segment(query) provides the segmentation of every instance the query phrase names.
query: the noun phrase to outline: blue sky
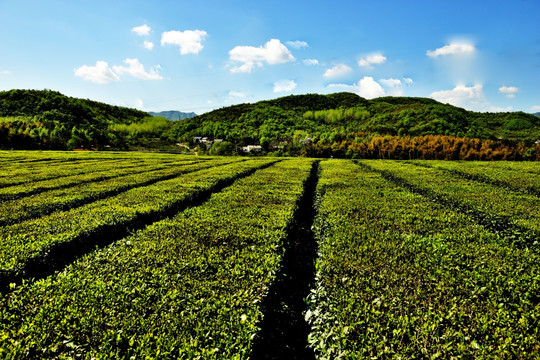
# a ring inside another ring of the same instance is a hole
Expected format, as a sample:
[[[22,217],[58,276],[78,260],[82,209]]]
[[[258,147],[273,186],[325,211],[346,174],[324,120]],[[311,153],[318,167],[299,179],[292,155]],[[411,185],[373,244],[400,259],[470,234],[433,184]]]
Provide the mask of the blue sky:
[[[349,91],[368,98],[383,96],[409,96],[430,97],[472,110],[540,112],[540,0],[399,1],[373,0],[296,1],[292,0],[210,1],[199,0],[181,1],[129,1],[117,0],[71,1],[0,0],[0,89],[53,89],[68,95],[147,110],[179,110],[199,113],[234,104],[274,98],[291,94],[322,93]]]

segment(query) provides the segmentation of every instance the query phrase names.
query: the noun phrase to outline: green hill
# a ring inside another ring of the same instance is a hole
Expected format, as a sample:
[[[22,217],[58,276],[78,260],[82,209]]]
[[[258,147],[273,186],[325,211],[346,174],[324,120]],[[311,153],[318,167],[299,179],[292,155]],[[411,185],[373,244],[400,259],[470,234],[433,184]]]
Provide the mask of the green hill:
[[[0,93],[0,149],[71,149],[75,148],[169,150],[178,151],[188,149],[215,154],[230,154],[242,152],[241,148],[250,145],[260,145],[262,154],[285,155],[356,157],[428,158],[507,159],[535,158],[538,151],[533,143],[540,138],[540,117],[522,112],[492,113],[477,113],[426,98],[400,97],[385,97],[368,100],[351,93],[293,95],[255,103],[230,106],[180,121],[172,121],[164,117],[154,117],[144,112],[88,100],[72,98],[50,90],[13,90]]]
[[[97,123],[101,121],[127,122],[136,121],[149,115],[145,112],[123,107],[114,106],[90,100],[74,98],[63,95],[59,92],[48,90],[12,90],[0,92],[0,117],[15,116],[20,116],[27,117],[40,116],[45,118],[52,113],[66,115],[60,120],[67,121],[71,121],[75,123]]]
[[[440,103],[432,99],[405,97],[384,97],[371,100],[367,100],[351,93],[337,93],[329,95],[309,95],[291,96],[250,104],[242,104],[219,109],[175,124],[169,131],[169,135],[180,141],[189,141],[196,136],[203,136],[223,139],[240,145],[290,141],[301,136],[315,140],[334,138],[338,135],[354,133],[370,133],[376,135],[409,136],[440,135],[487,139],[502,139],[527,143],[531,143],[540,138],[540,118],[521,112],[497,113],[480,113],[468,111],[451,105]]]
[[[114,106],[94,101],[69,97],[55,91],[47,90],[12,90],[0,92],[0,148],[9,149],[54,149],[93,148],[98,149],[108,147],[127,149],[131,144],[144,142],[144,135],[150,134],[158,137],[165,129],[170,127],[171,122],[163,118],[153,118],[148,113],[130,108]]]

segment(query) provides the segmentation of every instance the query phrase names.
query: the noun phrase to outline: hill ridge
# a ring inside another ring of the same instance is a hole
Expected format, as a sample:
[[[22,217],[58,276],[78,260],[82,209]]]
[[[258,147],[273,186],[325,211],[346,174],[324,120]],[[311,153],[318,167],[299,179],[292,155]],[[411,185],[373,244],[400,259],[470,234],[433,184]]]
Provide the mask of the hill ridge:
[[[174,125],[171,130],[179,140],[187,142],[194,136],[204,136],[234,140],[229,134],[234,134],[236,142],[244,144],[257,142],[268,135],[261,134],[260,128],[280,129],[280,137],[294,136],[294,131],[286,131],[290,129],[306,132],[306,137],[317,138],[326,133],[339,132],[365,132],[383,135],[403,136],[444,135],[497,140],[502,139],[516,141],[531,142],[540,138],[540,120],[533,115],[522,112],[484,113],[470,111],[448,104],[443,104],[433,99],[412,97],[384,97],[368,100],[352,93],[336,93],[327,95],[312,94],[300,95],[291,95],[270,100],[265,100],[254,103],[239,104],[214,110]]]
[[[197,116],[197,114],[193,112],[184,112],[176,110],[167,110],[169,111],[149,112],[148,112],[150,115],[160,117],[164,117],[170,120],[174,121],[183,120],[189,118],[191,118]]]
[[[410,139],[422,138],[426,141],[442,141],[446,144],[463,141],[454,139],[464,139],[477,149],[490,140],[490,149],[512,148],[507,153],[519,153],[514,158],[519,159],[540,137],[540,117],[522,112],[480,113],[471,111],[428,98],[408,97],[383,97],[368,100],[352,93],[344,92],[324,95],[318,94],[291,95],[252,103],[238,104],[218,109],[180,121],[171,121],[164,117],[154,117],[143,111],[110,105],[90,100],[73,98],[51,90],[12,90],[0,92],[0,149],[95,149],[184,151],[217,154],[234,154],[251,149],[273,155],[340,156],[350,157],[367,153],[358,151],[360,145],[395,138],[395,146],[401,146]],[[534,149],[527,153],[528,158],[537,156]],[[469,139],[479,139],[479,146]],[[509,158],[510,154],[497,157]]]

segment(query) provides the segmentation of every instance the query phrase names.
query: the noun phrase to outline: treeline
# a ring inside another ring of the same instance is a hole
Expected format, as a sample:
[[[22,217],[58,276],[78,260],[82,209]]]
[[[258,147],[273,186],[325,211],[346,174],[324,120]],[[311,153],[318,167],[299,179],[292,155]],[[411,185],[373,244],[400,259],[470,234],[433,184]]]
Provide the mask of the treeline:
[[[323,140],[308,145],[302,148],[300,154],[304,156],[315,157],[321,157],[379,159],[387,159],[406,160],[415,159],[438,160],[527,160],[540,161],[540,145],[525,146],[525,144],[507,141],[483,140],[441,135],[428,135],[416,137],[382,136],[372,136],[368,134],[357,133],[359,134],[350,134],[346,137],[337,139],[333,142],[327,142]]]
[[[429,135],[440,135],[494,140],[503,139],[522,142],[529,146],[540,138],[540,118],[521,112],[497,113],[477,113],[446,104],[442,104],[432,99],[389,97],[367,100],[351,93],[339,93],[328,95],[319,95],[313,94],[287,97],[250,104],[242,104],[220,109],[174,124],[166,134],[169,139],[181,142],[189,142],[196,136],[224,139],[238,145],[290,142],[297,131],[304,131],[312,139],[325,139],[354,132],[367,132],[377,135],[383,135],[415,137]]]
[[[69,97],[55,91],[45,90],[13,90],[0,93],[0,149],[44,149],[67,150],[79,148],[88,149],[102,149],[111,148],[124,150],[147,143],[155,143],[155,139],[160,139],[164,131],[172,126],[172,122],[164,118],[155,118],[142,111],[123,107],[113,106],[94,101]]]
[[[536,159],[538,151],[536,143],[540,138],[540,117],[522,112],[494,113],[477,113],[425,98],[399,97],[385,97],[368,100],[351,93],[293,95],[251,104],[241,104],[215,110],[192,118],[174,122],[162,117],[153,117],[144,112],[66,96],[54,91],[13,90],[0,93],[0,149],[91,149],[184,151],[222,155],[244,153],[241,149],[251,145],[261,145],[258,154],[280,156],[321,156],[379,158],[483,159]],[[207,138],[204,143],[195,140]]]

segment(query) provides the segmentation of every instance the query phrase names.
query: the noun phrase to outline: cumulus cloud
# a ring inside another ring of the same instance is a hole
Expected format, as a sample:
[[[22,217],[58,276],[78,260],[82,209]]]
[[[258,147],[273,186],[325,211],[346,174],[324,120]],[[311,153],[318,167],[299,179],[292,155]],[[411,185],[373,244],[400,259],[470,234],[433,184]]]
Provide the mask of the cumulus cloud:
[[[511,106],[505,107],[499,107],[490,105],[490,106],[486,108],[488,109],[482,110],[479,111],[496,112],[509,112],[514,111],[514,108]]]
[[[286,45],[292,48],[299,49],[305,48],[309,47],[308,43],[304,41],[288,41],[287,40]]]
[[[154,43],[150,41],[144,41],[143,46],[145,48],[149,50],[152,50],[154,46]]]
[[[353,70],[348,66],[344,64],[339,64],[331,68],[326,70],[326,71],[323,75],[324,77],[329,78],[337,77],[345,75]]]
[[[483,84],[477,84],[473,86],[457,85],[453,90],[444,90],[433,92],[430,97],[438,101],[465,108],[469,110],[484,111],[488,111],[492,109],[487,101],[483,92]]]
[[[130,59],[128,58],[123,61],[127,66],[113,66],[113,69],[118,75],[127,74],[140,79],[147,80],[159,80],[164,78],[158,73],[159,66],[150,70],[150,72],[146,72],[143,65],[139,61],[138,59]]]
[[[237,103],[243,101],[243,102],[247,101],[244,99],[248,98],[248,94],[245,93],[241,91],[236,90],[232,90],[228,92],[228,96],[224,101],[224,103]]]
[[[340,90],[341,91],[345,91],[354,92],[356,91],[355,86],[356,85],[352,85],[340,83],[332,83],[327,85],[328,88],[335,88]]]
[[[304,59],[303,61],[304,65],[311,66],[315,65],[319,65],[319,61],[316,59]]]
[[[114,81],[120,80],[120,78],[109,66],[107,62],[103,61],[97,61],[95,66],[84,65],[78,68],[74,69],[75,75],[85,80],[90,81],[95,83],[104,84]]]
[[[151,28],[147,25],[145,24],[140,26],[134,27],[133,26],[132,31],[136,33],[137,35],[142,36],[146,36],[150,34]]]
[[[414,83],[413,79],[409,78],[403,78],[405,84],[409,86],[410,86]]]
[[[243,98],[247,95],[239,91],[236,91],[232,90],[234,91],[229,91],[229,97],[236,98]]]
[[[373,66],[371,65],[378,65],[382,64],[386,62],[387,58],[381,54],[372,54],[360,59],[358,62],[359,67],[372,68]]]
[[[161,38],[161,45],[163,46],[168,44],[175,45],[180,47],[180,54],[184,55],[187,54],[198,54],[203,48],[202,42],[207,36],[206,31],[198,30],[187,30],[183,31],[173,31],[163,32]]]
[[[295,81],[291,80],[282,80],[275,83],[274,84],[273,92],[275,93],[284,92],[291,92],[295,87],[296,89],[297,84]]]
[[[358,89],[357,94],[363,97],[368,99],[377,97],[385,95],[385,92],[381,85],[375,81],[372,77],[365,77],[359,81],[357,85]]]
[[[441,56],[453,55],[457,55],[470,54],[475,52],[475,46],[470,43],[464,42],[454,42],[432,51],[428,50],[426,53],[427,56],[434,58]]]
[[[144,104],[142,99],[137,99],[134,104],[135,108],[140,109],[144,109]]]
[[[384,87],[388,89],[388,94],[394,96],[403,96],[404,92],[402,88],[403,86],[403,82],[399,79],[389,78],[387,79],[380,79],[379,81]]]
[[[334,88],[338,88],[353,92],[365,98],[369,99],[382,96],[386,94],[385,91],[381,85],[371,77],[364,77],[357,83],[352,85],[342,84],[331,84],[327,87]]]
[[[532,111],[539,112],[540,112],[540,105],[535,105],[533,106],[532,106],[530,110]]]
[[[402,85],[402,84],[401,80],[392,78],[387,78],[389,79],[381,79],[378,81],[387,87],[401,87]]]
[[[519,92],[519,88],[511,86],[509,87],[505,86],[501,86],[498,90],[500,91],[498,92],[505,94],[507,98],[515,98],[515,94]]]
[[[255,68],[262,67],[265,62],[271,65],[294,61],[295,59],[286,46],[281,43],[279,39],[272,39],[263,46],[256,47],[248,46],[237,46],[229,51],[230,60],[242,64],[230,68],[230,72],[235,73],[243,72],[250,73]]]

